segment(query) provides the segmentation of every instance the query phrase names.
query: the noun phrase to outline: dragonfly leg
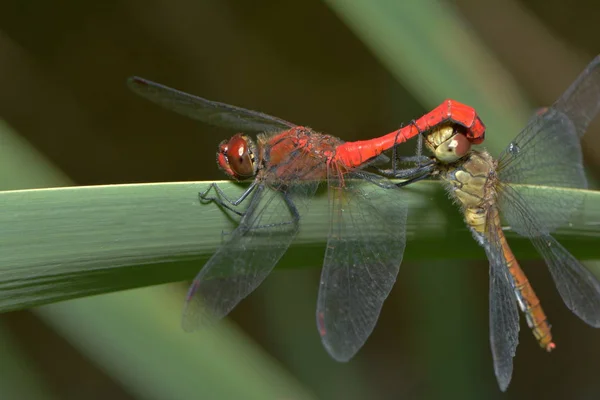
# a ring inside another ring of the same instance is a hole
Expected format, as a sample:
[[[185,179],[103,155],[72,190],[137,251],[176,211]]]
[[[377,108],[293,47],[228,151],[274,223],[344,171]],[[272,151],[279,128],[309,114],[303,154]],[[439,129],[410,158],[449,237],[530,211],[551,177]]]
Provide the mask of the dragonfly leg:
[[[362,173],[359,171],[357,171],[353,173],[356,177],[357,176],[382,188],[389,189],[390,189],[396,186],[388,181],[383,181],[385,182],[380,181],[377,177],[372,174],[366,173]],[[378,169],[378,170],[381,174],[385,174],[386,172],[384,171],[390,171],[388,170],[384,170]],[[393,177],[394,175],[390,173],[388,176]]]
[[[398,171],[394,177],[394,178],[399,179],[411,179],[416,176],[419,175],[424,174],[428,174],[431,170],[430,166],[418,166],[420,167],[410,168]]]
[[[222,238],[228,236],[233,232],[231,231],[222,230],[221,232],[221,236]]]
[[[203,192],[198,192],[199,199],[202,203],[209,202],[215,202],[221,207],[225,208],[231,211],[240,216],[242,216],[246,213],[235,210],[233,207],[236,207],[241,204],[256,187],[256,182],[253,182],[240,197],[234,200],[229,198],[217,184],[213,183]],[[218,197],[212,196],[208,196],[208,192],[213,188],[214,188],[218,195]]]
[[[398,179],[405,179],[413,177],[421,172],[425,171],[427,174],[431,171],[434,161],[428,158],[420,158],[416,159],[415,157],[404,157],[400,158],[400,162],[411,162],[417,164],[417,166],[411,168],[399,169],[379,169],[379,172],[385,176]]]
[[[431,162],[431,158],[426,156],[420,156],[413,156],[399,157],[398,159],[399,163],[413,163],[417,164],[417,168],[428,164]]]
[[[273,223],[254,226],[248,228],[248,231],[251,230],[253,231],[259,229],[263,229],[284,226],[288,225],[297,224],[300,219],[300,215],[298,210],[296,206],[286,193],[282,193],[283,197],[288,207],[291,214],[291,219],[287,221]]]
[[[388,177],[399,179],[408,179],[408,181],[400,183],[397,186],[401,187],[425,178],[430,175],[431,172],[435,163],[433,159],[422,154],[423,143],[423,139],[421,135],[418,136],[416,154],[413,156],[396,156],[395,152],[397,148],[394,148],[394,155],[392,163],[392,169],[379,169],[379,172]],[[403,163],[411,163],[415,165],[414,167],[402,169],[398,168],[398,165]],[[417,126],[415,122],[412,123]]]
[[[417,148],[415,156],[415,158],[420,159],[422,156],[423,141],[423,137],[422,135],[418,135],[417,142]],[[420,166],[420,161],[418,161],[418,166]]]
[[[407,176],[403,177],[408,179],[395,185],[399,187],[403,187],[413,183],[417,182],[430,176],[432,171],[433,171],[434,165],[421,167],[415,170],[415,174],[412,176]],[[400,178],[399,175],[395,177]]]
[[[422,152],[423,144],[423,139],[422,135],[418,135],[417,140],[417,145],[416,152],[414,156],[398,156],[396,146],[393,147],[392,152],[392,166],[391,170],[385,170],[387,176],[395,176],[397,171],[398,172],[403,170],[397,166],[398,164],[407,163],[416,163],[418,168],[423,164],[430,162],[430,157],[423,156],[423,150]]]
[[[397,166],[397,146],[394,146],[392,149],[392,170],[396,170]],[[420,136],[420,135],[421,134],[417,135]],[[396,140],[397,142],[397,139]]]

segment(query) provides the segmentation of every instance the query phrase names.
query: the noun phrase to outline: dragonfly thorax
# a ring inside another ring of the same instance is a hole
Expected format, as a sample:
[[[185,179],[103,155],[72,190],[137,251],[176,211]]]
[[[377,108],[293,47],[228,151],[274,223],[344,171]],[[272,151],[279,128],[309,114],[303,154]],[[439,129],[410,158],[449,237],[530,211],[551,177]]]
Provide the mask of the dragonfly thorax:
[[[256,146],[251,138],[241,134],[236,134],[228,141],[224,141],[219,144],[219,150],[217,154],[217,161],[219,166],[229,175],[237,180],[241,180],[255,176],[257,171],[256,155]]]
[[[495,163],[491,156],[486,151],[471,151],[468,155],[459,161],[442,167],[439,172],[441,179],[447,183],[447,188],[450,194],[462,207],[467,225],[475,231],[483,233],[488,215],[489,208],[495,201]]]

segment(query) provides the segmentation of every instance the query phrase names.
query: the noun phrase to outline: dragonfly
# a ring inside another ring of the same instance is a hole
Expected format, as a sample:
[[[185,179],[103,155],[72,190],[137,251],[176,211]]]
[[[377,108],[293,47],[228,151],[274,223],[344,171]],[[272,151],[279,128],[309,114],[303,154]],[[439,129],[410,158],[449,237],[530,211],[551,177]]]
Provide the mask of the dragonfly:
[[[484,140],[485,126],[472,108],[453,100],[447,100],[430,112],[407,125],[386,135],[370,140],[347,142],[263,113],[194,96],[139,77],[128,79],[130,89],[149,100],[184,115],[218,127],[241,130],[229,140],[220,143],[217,154],[218,165],[230,177],[237,181],[251,180],[250,186],[236,199],[230,199],[215,183],[199,195],[202,200],[214,202],[241,215],[237,228],[226,235],[226,240],[201,269],[189,289],[183,315],[183,326],[186,331],[192,331],[224,317],[265,279],[286,251],[298,233],[302,216],[307,212],[309,200],[314,196],[320,181],[327,181],[329,202],[330,226],[317,303],[317,326],[324,346],[333,359],[346,362],[361,348],[374,328],[384,301],[393,287],[403,256],[405,245],[405,231],[397,228],[406,224],[407,207],[395,185],[380,175],[365,171],[365,167],[382,160],[383,152],[442,123],[450,121],[463,127],[470,142],[479,144]],[[259,132],[255,142],[246,132]],[[243,202],[245,206],[242,212],[236,210]],[[218,196],[207,195],[212,188]]]
[[[461,132],[462,128],[447,124],[430,131],[425,138],[425,146],[435,155],[408,180],[399,184],[403,186],[428,176],[440,177],[449,193],[461,207],[465,221],[475,239],[484,249],[489,260],[490,276],[489,318],[491,347],[495,374],[501,391],[507,390],[513,371],[513,360],[518,342],[520,309],[541,348],[551,352],[555,347],[548,319],[534,290],[511,250],[503,231],[500,216],[504,217],[511,229],[530,240],[547,265],[563,301],[570,310],[588,324],[596,328],[600,327],[600,281],[550,234],[559,227],[569,222],[581,207],[585,196],[584,192],[555,190],[551,196],[542,196],[535,186],[547,186],[561,188],[587,188],[582,159],[581,138],[600,109],[600,56],[597,56],[551,107],[540,109],[496,160],[486,150],[473,150],[469,141]]]

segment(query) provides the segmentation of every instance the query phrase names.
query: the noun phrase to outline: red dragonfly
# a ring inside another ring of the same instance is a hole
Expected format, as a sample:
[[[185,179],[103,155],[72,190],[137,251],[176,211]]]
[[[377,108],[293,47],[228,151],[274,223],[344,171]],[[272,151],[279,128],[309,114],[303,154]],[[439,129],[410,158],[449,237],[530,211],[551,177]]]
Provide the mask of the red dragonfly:
[[[555,348],[549,322],[536,294],[510,248],[501,225],[500,214],[504,217],[512,230],[530,239],[548,266],[557,288],[567,307],[585,322],[594,327],[600,327],[600,281],[557,241],[550,234],[559,227],[569,222],[583,204],[586,191],[554,190],[551,194],[543,195],[535,186],[586,189],[587,183],[583,166],[580,140],[590,123],[600,111],[600,56],[597,56],[568,89],[551,107],[539,110],[496,161],[486,150],[470,150],[469,140],[448,125],[433,129],[425,138],[426,147],[435,154],[431,163],[418,172],[413,180],[422,178],[423,173],[440,177],[445,183],[449,192],[462,209],[465,221],[477,242],[484,248],[490,263],[490,337],[495,373],[501,390],[505,391],[510,383],[513,367],[513,360],[518,342],[519,320],[518,308],[524,313],[526,320],[541,348],[551,351]]]
[[[215,183],[199,196],[203,200],[213,201],[241,215],[238,227],[227,236],[227,240],[214,254],[195,278],[189,290],[183,317],[184,329],[190,331],[226,315],[264,280],[288,248],[298,232],[300,220],[317,189],[319,181],[327,180],[330,205],[331,223],[318,297],[317,322],[324,346],[333,358],[340,361],[347,361],[360,349],[374,328],[383,304],[395,282],[405,247],[405,226],[407,209],[398,190],[390,190],[396,185],[381,176],[365,171],[364,167],[382,160],[383,152],[442,123],[451,122],[464,127],[465,133],[472,143],[480,143],[484,140],[485,127],[473,109],[452,100],[446,100],[431,112],[402,128],[381,137],[365,141],[347,142],[265,114],[201,98],[135,76],[127,82],[133,91],[149,100],[179,113],[215,126],[260,133],[256,142],[241,132],[220,144],[217,155],[218,165],[234,180],[254,180],[238,199],[229,199]],[[248,204],[242,213],[234,209],[243,202]],[[215,189],[218,197],[208,197],[211,188]]]

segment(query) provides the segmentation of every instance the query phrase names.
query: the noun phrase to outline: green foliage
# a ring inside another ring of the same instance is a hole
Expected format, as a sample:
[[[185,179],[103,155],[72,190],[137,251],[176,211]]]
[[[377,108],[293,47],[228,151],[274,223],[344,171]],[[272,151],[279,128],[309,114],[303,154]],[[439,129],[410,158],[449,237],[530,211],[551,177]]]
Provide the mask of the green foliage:
[[[5,311],[67,299],[145,286],[191,279],[200,269],[203,263],[227,238],[225,231],[234,229],[236,216],[219,208],[216,204],[201,204],[196,194],[207,187],[208,183],[167,183],[82,187],[0,192],[0,246],[0,310]],[[404,203],[411,211],[406,229],[409,240],[406,260],[457,259],[484,259],[485,255],[471,239],[470,234],[437,182],[422,182],[403,189],[397,189],[399,206]],[[320,268],[329,224],[327,197],[323,190],[313,199],[309,212],[301,220],[301,232],[279,267],[298,267]],[[600,219],[600,192],[571,190],[573,197],[585,195],[587,200],[582,214],[559,232],[564,239],[572,239],[574,243],[570,248],[578,257],[600,257],[600,248],[588,246],[590,240],[597,240],[596,227],[585,222]],[[243,189],[232,182],[218,182],[227,195],[234,197]],[[551,196],[557,188],[535,187],[540,196]],[[515,252],[520,250],[517,237],[513,237]],[[455,220],[448,221],[444,214],[444,207]],[[310,256],[296,257],[299,251]],[[371,199],[376,205],[377,195]]]

